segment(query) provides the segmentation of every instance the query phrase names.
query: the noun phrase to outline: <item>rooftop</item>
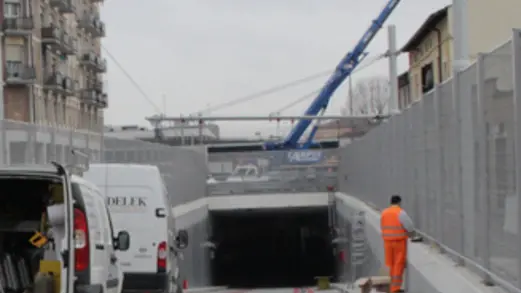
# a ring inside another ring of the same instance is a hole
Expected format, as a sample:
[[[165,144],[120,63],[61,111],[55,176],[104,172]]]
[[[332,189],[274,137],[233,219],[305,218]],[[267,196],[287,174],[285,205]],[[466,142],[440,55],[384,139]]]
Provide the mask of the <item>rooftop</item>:
[[[415,50],[418,46],[431,31],[435,29],[438,24],[444,19],[447,18],[448,14],[449,5],[429,15],[428,17],[421,26],[403,47],[401,50],[403,52],[410,52]]]

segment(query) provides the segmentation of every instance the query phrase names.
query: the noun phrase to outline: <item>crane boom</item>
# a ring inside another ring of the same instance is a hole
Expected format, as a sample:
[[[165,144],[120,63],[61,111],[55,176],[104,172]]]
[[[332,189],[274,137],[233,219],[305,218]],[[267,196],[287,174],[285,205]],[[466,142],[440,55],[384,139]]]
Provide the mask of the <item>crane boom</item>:
[[[359,64],[367,54],[365,51],[372,40],[388,18],[392,13],[401,0],[388,0],[388,2],[378,16],[372,23],[369,28],[364,34],[353,50],[348,53],[341,61],[336,68],[335,71],[328,80],[312,103],[305,112],[304,116],[316,116],[325,111],[334,92],[353,71]],[[294,149],[299,148],[299,141],[304,133],[313,120],[299,120],[283,142],[279,143],[268,142],[264,145],[267,150],[286,149]],[[310,135],[309,142],[312,140],[316,129],[313,129]],[[309,147],[307,143],[304,148]]]

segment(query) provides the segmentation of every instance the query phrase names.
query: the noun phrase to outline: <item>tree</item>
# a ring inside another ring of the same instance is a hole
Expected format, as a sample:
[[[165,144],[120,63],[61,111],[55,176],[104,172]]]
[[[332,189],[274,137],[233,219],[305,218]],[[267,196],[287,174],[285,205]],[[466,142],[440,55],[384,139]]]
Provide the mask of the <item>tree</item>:
[[[384,115],[387,108],[390,96],[390,91],[389,80],[385,77],[378,76],[374,77],[366,78],[356,82],[352,90],[352,95],[354,112],[358,114],[365,115],[375,114],[376,115]]]

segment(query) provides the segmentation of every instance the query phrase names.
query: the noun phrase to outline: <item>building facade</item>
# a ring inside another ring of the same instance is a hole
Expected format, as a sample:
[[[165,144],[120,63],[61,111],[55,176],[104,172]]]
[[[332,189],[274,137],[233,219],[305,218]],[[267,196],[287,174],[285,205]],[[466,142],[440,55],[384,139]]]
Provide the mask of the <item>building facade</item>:
[[[5,119],[37,124],[54,126],[62,128],[77,129],[101,132],[103,127],[103,111],[108,105],[108,98],[102,76],[107,71],[107,62],[101,55],[101,40],[106,34],[105,24],[100,17],[99,6],[104,0],[3,0],[2,13],[4,77],[3,98]]]
[[[402,51],[409,53],[409,81],[410,87],[411,103],[419,100],[423,94],[433,89],[434,85],[450,78],[452,73],[452,36],[450,30],[450,15],[451,12],[450,5],[431,14],[408,42],[403,46]]]
[[[409,74],[411,95],[413,98],[412,102],[419,100],[423,94],[431,90],[435,84],[442,82],[452,77],[452,67],[453,61],[452,52],[453,48],[452,33],[452,23],[453,15],[451,6],[449,5],[431,14],[411,38],[403,47],[401,51],[409,54]],[[521,28],[521,18],[517,17],[516,12],[521,10],[521,2],[514,0],[504,0],[500,5],[492,1],[467,1],[466,6],[468,21],[467,25],[468,35],[469,61],[475,61],[480,52],[489,52],[510,39],[512,32],[512,28]],[[489,71],[489,76],[499,76],[502,72],[493,73]],[[502,81],[500,78],[497,85],[501,88]]]

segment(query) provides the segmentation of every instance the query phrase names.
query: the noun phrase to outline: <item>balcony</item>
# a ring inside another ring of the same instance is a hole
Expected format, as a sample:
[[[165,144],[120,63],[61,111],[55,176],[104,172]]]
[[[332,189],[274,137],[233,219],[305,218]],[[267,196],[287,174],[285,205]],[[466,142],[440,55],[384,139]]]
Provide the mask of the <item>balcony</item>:
[[[107,71],[107,60],[103,58],[99,57],[97,57],[96,64],[96,72],[99,73],[106,73]]]
[[[74,95],[77,91],[77,82],[72,79],[69,77],[64,77],[63,82],[63,94],[69,96]]]
[[[94,38],[102,38],[106,37],[106,27],[104,22],[99,19],[98,18],[96,25],[97,29],[92,31],[91,33]]]
[[[92,52],[87,52],[89,53],[84,53],[79,60],[79,63],[83,66],[88,68],[93,69],[97,67],[97,57],[96,53]]]
[[[63,14],[70,13],[75,13],[76,11],[76,9],[73,3],[72,4],[73,0],[50,0],[50,3],[51,7],[56,8],[57,8],[59,12]]]
[[[77,52],[77,39],[74,37],[64,32],[62,35],[62,50],[61,48],[62,53],[66,54],[67,55],[75,55]]]
[[[80,98],[83,103],[90,105],[96,105],[97,103],[98,97],[98,93],[97,95],[96,91],[89,89],[84,89],[81,91]]]
[[[86,87],[87,89],[96,91],[98,93],[102,93],[104,90],[104,86],[102,81],[96,78],[92,78],[94,79],[88,79],[87,82]]]
[[[94,12],[90,12],[92,13],[86,13],[79,19],[78,26],[76,27],[83,29],[94,37],[105,37],[106,33],[106,30],[105,25],[103,21],[101,21],[99,14]]]
[[[60,94],[64,93],[65,89],[64,84],[65,86],[66,80],[65,82],[66,78],[65,75],[59,71],[55,70],[51,70],[51,71],[46,72],[44,76],[44,82],[43,89],[47,91],[52,91],[56,93],[56,94]]]
[[[36,71],[34,67],[26,65],[21,62],[17,61],[7,61],[5,71],[6,73],[5,78],[5,82],[7,86],[23,86],[33,84],[36,82]]]
[[[97,95],[97,105],[101,108],[108,108],[108,95],[105,93],[101,93]]]
[[[90,52],[82,55],[80,59],[80,64],[91,70],[96,73],[105,73],[107,70],[107,61],[104,59],[100,57],[95,53],[94,52]]]
[[[31,35],[34,28],[34,21],[32,17],[20,17],[18,18],[6,18],[3,20],[2,27],[3,31],[6,36],[26,36]]]
[[[51,26],[42,27],[42,45],[48,46],[56,53],[61,53],[67,55],[72,55],[76,53],[76,39],[68,34],[60,28],[53,25],[49,25]]]

